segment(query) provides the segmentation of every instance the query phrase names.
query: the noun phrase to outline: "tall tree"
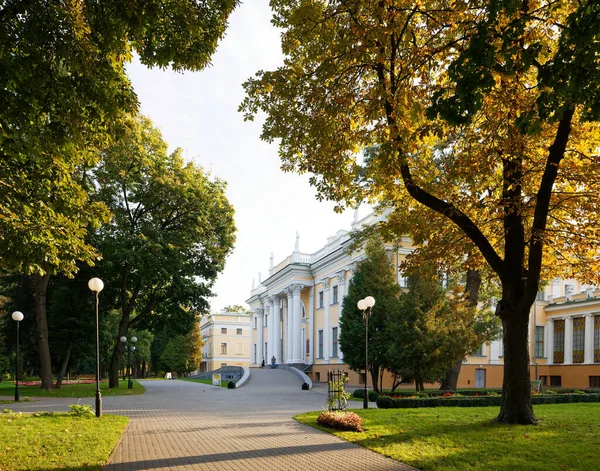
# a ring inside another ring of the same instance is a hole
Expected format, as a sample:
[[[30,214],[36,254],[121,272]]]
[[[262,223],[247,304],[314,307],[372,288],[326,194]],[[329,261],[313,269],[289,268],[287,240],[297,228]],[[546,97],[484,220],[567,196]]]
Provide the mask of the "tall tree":
[[[187,333],[197,314],[208,310],[207,296],[211,296],[211,288],[233,246],[235,233],[232,208],[225,196],[225,182],[215,179],[192,163],[184,163],[180,148],[169,155],[161,135],[145,117],[130,120],[127,130],[116,143],[105,151],[102,165],[94,172],[99,190],[97,195],[110,209],[114,216],[112,221],[97,232],[97,244],[103,255],[99,270],[110,289],[104,296],[114,296],[121,315],[109,370],[109,387],[118,387],[118,369],[125,346],[117,339],[127,335],[128,329],[158,329],[166,320],[180,326],[179,333]]]
[[[314,173],[311,179],[320,196],[353,206],[364,198],[384,202],[399,212],[418,203],[441,222],[437,232],[465,237],[500,280],[502,293],[496,313],[503,321],[504,347],[503,401],[497,422],[536,424],[531,404],[527,338],[529,311],[547,266],[588,282],[599,282],[597,253],[600,168],[597,164],[600,110],[600,3],[594,0],[545,2],[522,0],[460,2],[397,0],[374,2],[365,0],[318,2],[279,0],[272,2],[275,24],[281,28],[285,64],[276,71],[260,73],[245,84],[247,96],[240,108],[250,120],[260,109],[267,114],[262,137],[268,141],[279,140],[284,169]],[[360,156],[361,149],[377,146],[370,158]],[[439,253],[451,257],[453,252],[440,248]]]
[[[136,110],[138,102],[123,68],[135,50],[145,65],[195,70],[205,67],[224,32],[228,16],[236,5],[236,0],[222,0],[197,3],[186,0],[161,1],[75,0],[52,2],[41,0],[5,0],[0,3],[0,183],[0,264],[2,268],[32,274],[35,279],[37,333],[40,355],[42,388],[52,388],[52,375],[46,314],[46,294],[50,275],[57,273],[73,274],[77,261],[93,262],[98,255],[84,239],[88,225],[96,225],[105,220],[107,213],[101,204],[89,201],[82,185],[82,169],[90,165],[97,156],[96,148],[106,143],[111,136],[122,112]]]
[[[457,358],[463,359],[465,355],[498,335],[498,322],[494,323],[491,311],[479,311],[464,294],[464,287],[449,280],[445,281],[441,280],[437,270],[424,265],[411,271],[408,280],[408,290],[400,296],[399,307],[390,318],[387,327],[390,337],[388,352],[390,363],[394,371],[398,371],[404,377],[414,378],[417,390],[424,390],[424,382],[438,382],[444,378],[448,369],[455,364]],[[449,282],[447,288],[442,285]]]
[[[167,371],[174,371],[180,376],[199,369],[201,361],[201,352],[202,342],[199,330],[196,325],[188,334],[175,336],[170,339],[162,352],[160,359],[163,368]]]
[[[363,312],[358,309],[357,304],[359,300],[372,295],[376,301],[375,305],[372,309],[368,324],[368,371],[371,375],[373,387],[377,392],[381,392],[382,374],[383,370],[389,365],[387,352],[389,337],[386,332],[389,317],[393,315],[393,311],[398,309],[398,298],[401,290],[396,281],[395,271],[388,254],[380,238],[372,238],[367,243],[365,248],[366,258],[358,264],[349,285],[347,297],[345,297],[340,322],[340,345],[344,355],[344,359],[351,369],[359,371],[365,368],[365,321],[363,317]]]

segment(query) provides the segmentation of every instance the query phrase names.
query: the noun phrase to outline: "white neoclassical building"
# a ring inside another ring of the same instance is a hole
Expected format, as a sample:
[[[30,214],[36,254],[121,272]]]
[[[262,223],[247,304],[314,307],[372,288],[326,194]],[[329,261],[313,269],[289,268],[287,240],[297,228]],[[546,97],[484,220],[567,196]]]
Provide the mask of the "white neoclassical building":
[[[271,255],[268,277],[252,287],[251,295],[247,302],[251,307],[250,330],[250,367],[260,367],[263,360],[268,365],[273,357],[277,364],[290,364],[304,368],[314,381],[325,381],[327,369],[347,369],[339,343],[341,310],[356,263],[365,257],[363,251],[347,252],[351,242],[349,230],[339,230],[336,235],[327,239],[327,244],[317,252],[310,254],[300,252],[298,235],[294,251],[276,266]],[[600,290],[573,280],[556,278],[538,293],[538,299],[531,310],[530,325],[530,368],[532,380],[538,377],[548,385],[577,388],[600,387]],[[500,339],[479,348],[464,360],[459,379],[458,387],[501,387],[503,374],[503,347]],[[413,248],[411,240],[404,236],[393,250],[399,285],[404,288],[405,281],[399,269],[401,262]],[[352,229],[373,223],[386,216],[369,215],[359,220],[356,211]],[[361,384],[364,380],[363,372],[349,372],[350,384]],[[390,384],[390,377],[384,380],[384,388]]]

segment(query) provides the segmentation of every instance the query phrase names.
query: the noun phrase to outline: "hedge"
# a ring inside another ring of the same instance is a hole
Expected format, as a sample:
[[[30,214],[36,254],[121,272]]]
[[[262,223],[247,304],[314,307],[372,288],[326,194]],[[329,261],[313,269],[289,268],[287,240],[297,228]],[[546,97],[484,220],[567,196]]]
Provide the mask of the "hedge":
[[[401,398],[395,399],[388,396],[380,396],[377,402],[377,407],[382,409],[393,408],[413,408],[436,407],[473,407],[500,406],[502,401],[502,396],[457,397],[451,397],[441,398],[437,397],[427,398]],[[543,404],[573,403],[590,402],[600,402],[600,394],[596,393],[590,394],[568,394],[536,395],[531,397],[532,405]]]

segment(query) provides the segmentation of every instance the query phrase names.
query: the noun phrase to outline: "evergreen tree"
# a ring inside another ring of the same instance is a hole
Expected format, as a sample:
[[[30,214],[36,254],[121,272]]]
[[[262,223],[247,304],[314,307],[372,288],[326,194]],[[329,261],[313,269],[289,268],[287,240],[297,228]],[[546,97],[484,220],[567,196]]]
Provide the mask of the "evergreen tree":
[[[397,283],[394,269],[381,239],[373,237],[366,245],[366,258],[359,263],[350,282],[347,296],[345,297],[340,322],[341,333],[340,338],[341,349],[344,354],[344,359],[352,370],[362,370],[365,366],[365,322],[363,318],[363,312],[358,309],[357,304],[359,300],[372,295],[377,302],[371,310],[368,326],[368,369],[372,379],[373,387],[378,393],[381,389],[383,371],[388,365],[387,354],[389,338],[386,329],[391,312],[398,309],[398,300],[400,293],[400,289]]]

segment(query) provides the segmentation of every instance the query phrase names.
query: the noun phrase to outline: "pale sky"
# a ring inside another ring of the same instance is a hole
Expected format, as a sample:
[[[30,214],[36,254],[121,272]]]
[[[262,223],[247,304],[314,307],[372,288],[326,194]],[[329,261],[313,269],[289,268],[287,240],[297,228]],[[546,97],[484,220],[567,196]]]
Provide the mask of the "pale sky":
[[[243,4],[232,14],[226,34],[212,60],[212,66],[201,72],[176,73],[157,69],[150,70],[136,61],[127,68],[141,104],[142,113],[148,116],[162,132],[171,149],[182,147],[186,156],[228,183],[227,196],[234,208],[237,233],[235,248],[214,287],[215,297],[211,299],[211,309],[215,311],[231,304],[243,304],[250,295],[252,280],[260,270],[263,280],[268,276],[269,258],[273,251],[275,265],[294,250],[296,230],[300,235],[300,250],[305,253],[313,253],[325,245],[327,237],[335,234],[338,229],[349,229],[352,221],[352,211],[347,211],[342,215],[334,214],[332,202],[317,202],[315,191],[308,183],[308,176],[281,172],[277,144],[268,144],[260,140],[262,119],[246,123],[237,109],[244,96],[241,84],[260,69],[271,70],[282,64],[279,33],[270,23],[271,14],[267,0],[252,0]],[[361,210],[361,217],[367,214]]]

